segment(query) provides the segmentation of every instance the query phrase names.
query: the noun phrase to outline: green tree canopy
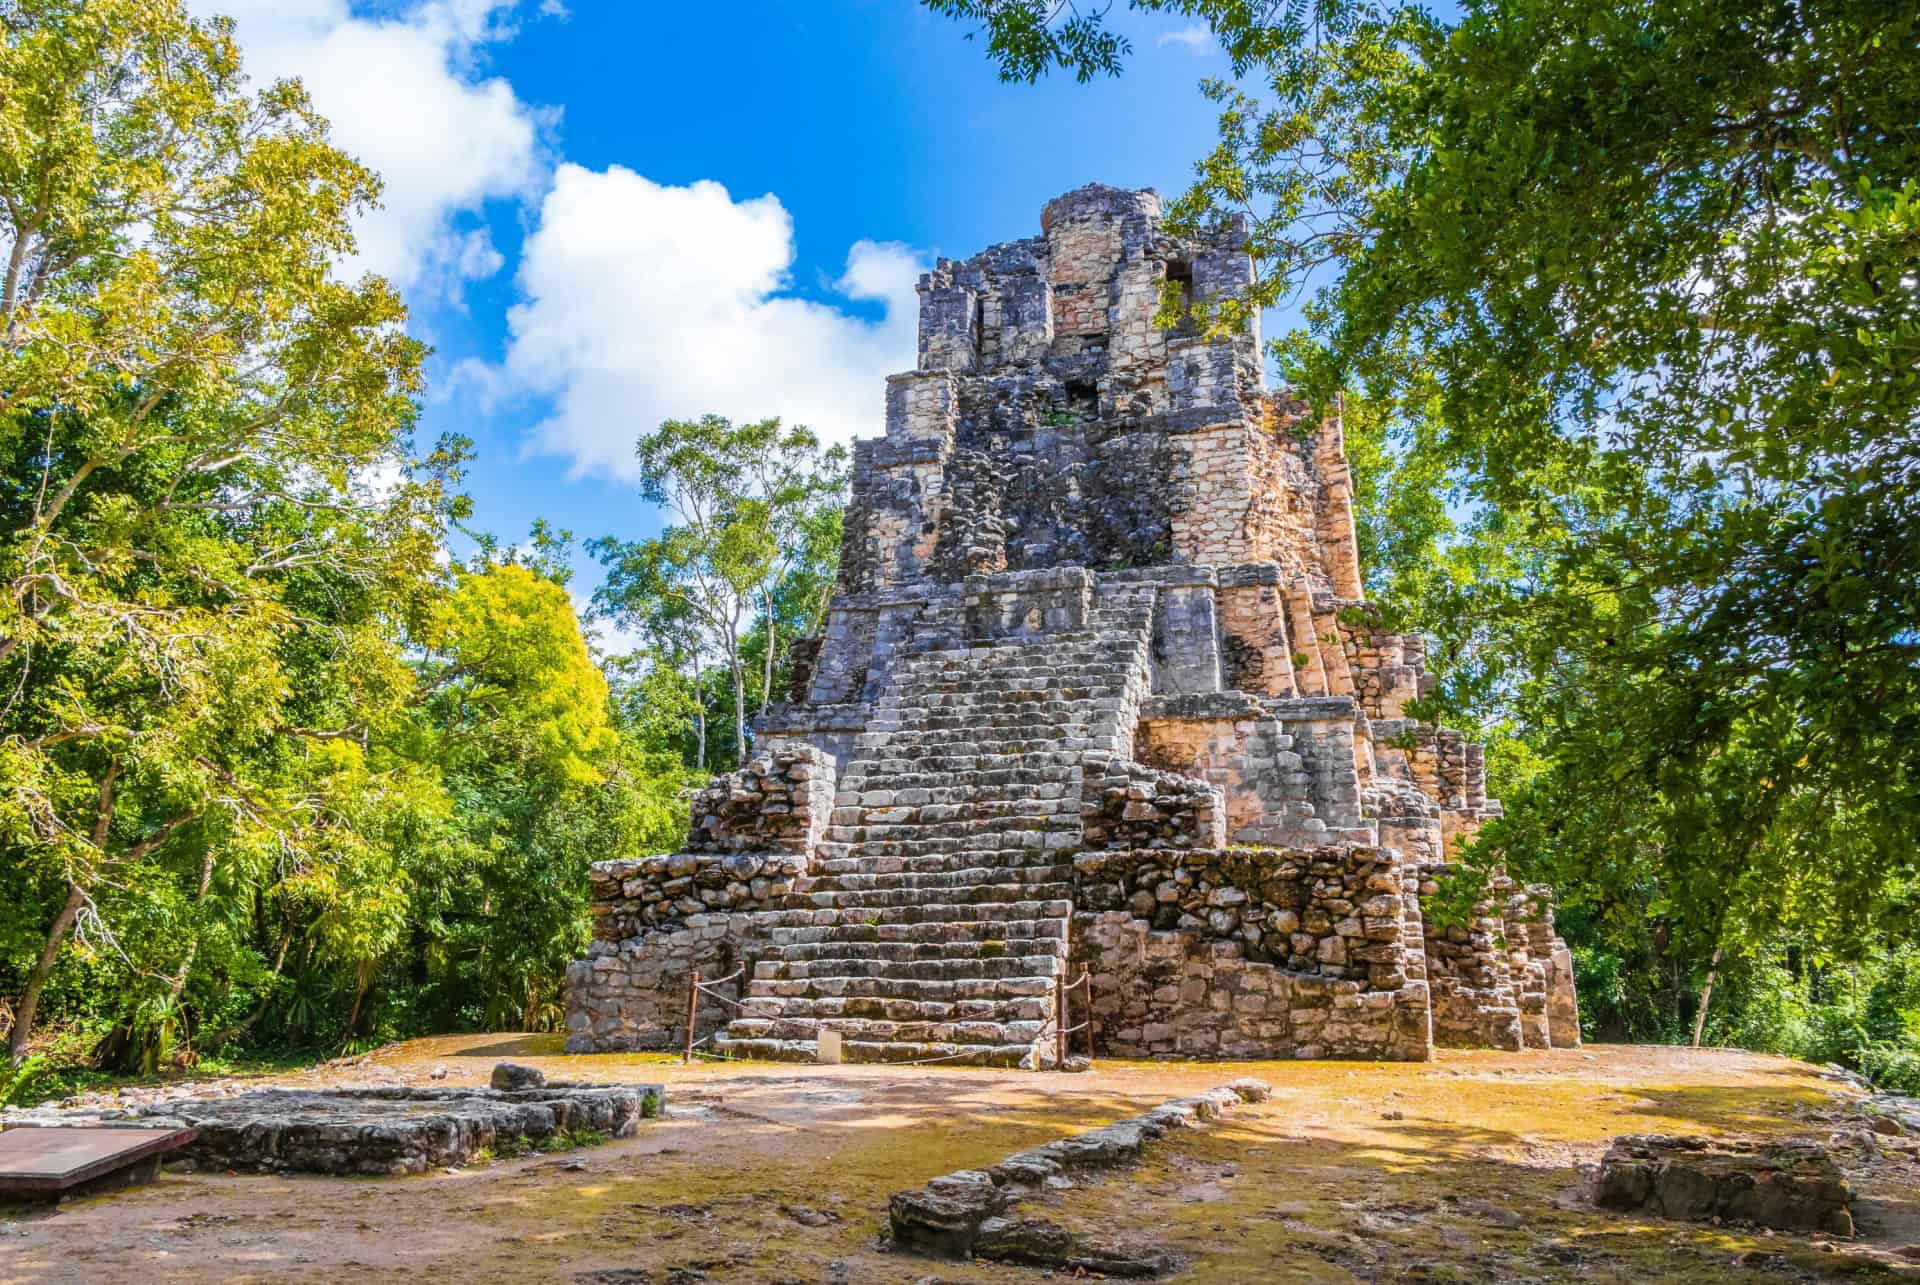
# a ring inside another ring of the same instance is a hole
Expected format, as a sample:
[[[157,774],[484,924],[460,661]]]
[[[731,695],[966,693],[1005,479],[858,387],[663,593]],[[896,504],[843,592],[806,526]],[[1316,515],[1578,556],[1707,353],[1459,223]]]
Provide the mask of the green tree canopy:
[[[599,608],[650,640],[656,658],[670,665],[691,664],[697,703],[701,656],[718,655],[730,678],[734,761],[745,760],[749,635],[759,633],[761,709],[771,698],[780,646],[817,623],[838,554],[839,512],[847,473],[844,448],[823,448],[810,430],[771,419],[740,425],[709,414],[696,421],[668,420],[636,441],[644,498],[663,506],[669,523],[658,537],[633,542],[607,537],[589,544],[608,571],[605,583],[594,597]]]
[[[428,578],[447,502],[434,466],[410,469],[404,452],[421,349],[399,329],[404,310],[384,281],[338,282],[329,267],[351,244],[347,220],[378,193],[373,176],[332,147],[297,84],[247,93],[228,23],[191,21],[177,4],[23,0],[5,5],[0,98],[0,458],[0,683],[10,695],[0,715],[0,840],[21,854],[29,897],[8,915],[10,933],[39,933],[44,943],[15,1010],[13,1053],[20,1058],[41,987],[67,933],[118,950],[100,897],[156,898],[170,849],[192,848],[186,896],[200,908],[233,866],[332,849],[328,818],[352,807],[352,743],[393,713],[408,676],[385,635]],[[161,1013],[176,1000],[201,942],[195,911],[181,909],[172,928],[178,961],[162,970]]]

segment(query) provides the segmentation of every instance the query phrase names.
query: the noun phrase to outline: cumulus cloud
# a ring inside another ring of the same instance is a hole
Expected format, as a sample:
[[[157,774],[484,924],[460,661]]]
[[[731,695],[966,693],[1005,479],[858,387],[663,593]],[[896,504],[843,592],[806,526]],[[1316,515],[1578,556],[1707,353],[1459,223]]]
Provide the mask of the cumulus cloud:
[[[791,295],[789,273],[795,257],[792,217],[773,194],[737,201],[716,181],[664,186],[619,165],[600,172],[569,163],[558,166],[517,272],[522,300],[509,311],[509,346],[501,366],[462,372],[487,395],[546,397],[552,411],[535,429],[532,447],[573,459],[575,472],[632,478],[634,436],[664,419],[714,412],[741,419],[778,415],[838,442],[880,430],[885,376],[915,365],[916,278],[926,265],[912,249],[896,243],[856,242],[828,304]],[[880,304],[876,318],[846,306],[856,301]]]
[[[1213,35],[1206,24],[1193,24],[1180,29],[1161,33],[1155,41],[1157,47],[1177,46],[1197,55],[1209,52],[1214,46]]]
[[[504,260],[471,216],[491,198],[530,199],[540,191],[548,169],[542,140],[554,117],[521,101],[505,79],[486,75],[480,61],[485,45],[513,34],[514,0],[423,0],[370,17],[354,16],[346,0],[200,0],[197,9],[233,15],[249,72],[257,85],[297,76],[332,125],[334,142],[381,174],[385,182],[380,208],[363,216],[356,228],[360,249],[346,271],[379,271],[418,299],[456,297],[461,284],[497,273]]]

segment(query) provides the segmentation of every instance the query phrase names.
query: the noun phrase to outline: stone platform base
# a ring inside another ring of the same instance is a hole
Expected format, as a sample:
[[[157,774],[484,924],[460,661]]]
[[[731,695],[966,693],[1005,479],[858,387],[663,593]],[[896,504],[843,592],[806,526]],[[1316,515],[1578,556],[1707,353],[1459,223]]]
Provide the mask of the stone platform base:
[[[484,1151],[499,1153],[540,1144],[561,1135],[597,1134],[605,1138],[627,1137],[665,1108],[664,1086],[556,1083],[517,1091],[470,1088],[382,1088],[317,1091],[270,1088],[220,1099],[192,1099],[157,1107],[111,1112],[33,1112],[9,1116],[9,1124],[172,1128],[197,1127],[199,1136],[169,1159],[189,1168],[251,1172],[310,1172],[337,1175],[405,1175],[473,1161]]]
[[[1825,1148],[1819,1144],[1633,1134],[1616,1138],[1602,1162],[1595,1202],[1605,1209],[1646,1212],[1675,1219],[1728,1221],[1775,1229],[1815,1231],[1851,1236],[1853,1190]]]

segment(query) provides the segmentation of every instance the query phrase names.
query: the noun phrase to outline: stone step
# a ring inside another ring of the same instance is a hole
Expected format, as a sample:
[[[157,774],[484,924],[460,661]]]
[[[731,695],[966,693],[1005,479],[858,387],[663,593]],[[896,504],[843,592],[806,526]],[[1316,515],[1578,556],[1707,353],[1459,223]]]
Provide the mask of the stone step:
[[[976,775],[983,772],[1016,769],[1023,773],[1034,773],[1056,768],[1079,771],[1086,757],[1085,750],[1033,752],[1016,755],[983,754],[963,741],[954,740],[947,745],[944,753],[930,752],[909,757],[882,750],[866,752],[849,763],[849,778],[871,780],[880,775],[913,775],[936,774],[950,778]],[[1043,775],[1037,779],[1065,779]]]
[[[1044,1043],[956,1045],[876,1042],[855,1040],[842,1042],[842,1060],[861,1063],[895,1063],[926,1061],[955,1066],[969,1065],[1035,1069],[1042,1065],[1041,1054],[1050,1054]],[[712,1045],[715,1052],[725,1056],[759,1060],[812,1062],[817,1060],[817,1043],[814,1039],[786,1040],[748,1038],[732,1039],[717,1035]]]
[[[812,1039],[818,1030],[838,1030],[845,1039],[857,1039],[880,1043],[981,1043],[994,1044],[1031,1043],[1052,1032],[1051,1018],[1007,1021],[900,1021],[847,1017],[824,1016],[797,1018],[769,1018],[737,1017],[727,1024],[727,1039]]]
[[[909,965],[955,963],[1010,963],[1017,966],[1022,975],[1042,975],[1050,970],[1035,961],[1064,959],[1064,941],[1060,938],[1010,934],[1004,937],[969,938],[949,941],[872,940],[868,941],[823,940],[785,945],[778,958],[762,962],[775,966],[836,968],[863,965]]]
[[[770,927],[769,942],[776,948],[826,942],[839,946],[855,943],[966,943],[975,946],[984,941],[1006,941],[1011,949],[1018,943],[1067,939],[1067,915],[994,918],[992,913],[1006,907],[980,907],[980,917],[885,922],[875,915],[875,923],[854,919],[844,922],[798,924]],[[778,915],[839,917],[840,911],[813,912],[769,912]],[[967,907],[947,908],[967,914]]]
[[[944,975],[939,977],[831,975],[771,978],[760,977],[756,966],[756,976],[747,983],[749,996],[760,999],[869,999],[940,1004],[970,1003],[976,1006],[968,1016],[989,1016],[978,1005],[1050,996],[1054,986],[1054,973],[1000,976]],[[939,961],[938,968],[964,969],[966,960]]]
[[[1023,769],[1016,759],[1003,764],[961,772],[885,773],[875,777],[854,775],[835,792],[833,803],[835,809],[853,807],[923,806],[973,807],[1006,801],[1068,797],[1074,793],[1084,770],[1082,766]],[[986,773],[1005,778],[988,784],[978,778]]]
[[[904,796],[916,801],[859,804],[835,807],[829,818],[829,830],[855,826],[916,826],[982,823],[1077,814],[1082,806],[1081,791],[1065,792],[1063,786],[1055,785],[1053,797],[983,799],[961,803],[940,803],[916,800],[927,791],[906,790],[902,791],[868,790],[861,797],[868,799]],[[1034,786],[1026,788],[1037,790],[1050,787]]]
[[[868,725],[868,730],[891,730],[925,717],[1018,715],[1023,714],[1057,717],[1062,711],[1090,710],[1096,702],[1113,700],[1122,690],[1120,685],[1049,682],[1028,683],[1015,680],[989,680],[965,687],[926,690],[908,703],[876,714]]]
[[[781,909],[764,912],[764,921],[773,933],[793,929],[844,929],[937,924],[968,924],[972,925],[1026,923],[1052,919],[1063,920],[1071,914],[1071,902],[1062,898],[1047,900],[1024,899],[998,903],[984,903],[976,906],[960,903],[925,902],[907,906],[849,909],[827,907],[807,909]],[[1001,933],[982,932],[981,937],[999,937]]]
[[[996,753],[1014,755],[1068,751],[1080,748],[1073,743],[1089,736],[1092,723],[1088,721],[1028,728],[983,728],[914,730],[910,729],[884,733],[861,733],[855,739],[855,749],[864,757],[879,757],[866,752],[881,751],[892,757],[906,757],[923,750],[950,755],[961,747],[976,755]]]
[[[786,908],[765,912],[765,921],[773,932],[793,928],[861,928],[945,923],[990,924],[1024,923],[1069,917],[1072,903],[1066,898],[1038,899],[1026,897],[1002,902],[959,903],[918,900],[908,904],[886,906]],[[999,937],[999,933],[984,933],[984,937]]]
[[[897,737],[915,733],[942,733],[954,731],[1023,731],[1040,734],[1052,729],[1084,725],[1096,720],[1098,714],[1115,711],[1122,703],[1117,695],[1079,702],[1042,701],[1013,703],[983,709],[962,707],[923,710],[886,734]]]
[[[934,770],[916,767],[892,771],[856,762],[850,765],[835,794],[835,806],[849,806],[868,793],[894,793],[916,790],[926,793],[926,802],[964,802],[1004,797],[1008,789],[1041,790],[1049,788],[1066,790],[1077,786],[1083,770],[1083,763],[1034,765],[1027,760],[1011,757],[990,758],[984,761],[976,756],[955,759],[966,766]],[[988,774],[1010,774],[1010,778],[987,783],[978,778]]]
[[[1070,824],[1063,822],[1048,827],[983,833],[969,833],[940,837],[918,836],[861,839],[849,846],[852,857],[876,862],[887,859],[905,860],[920,855],[948,856],[981,850],[988,842],[998,845],[994,850],[1023,852],[1029,862],[1056,860],[1068,850],[1081,845],[1082,828],[1077,820]]]
[[[756,1017],[839,1016],[897,1020],[1006,1020],[1047,1017],[1052,1011],[1055,978],[968,978],[940,980],[867,977],[823,977],[753,981],[749,984],[738,1015]],[[1019,987],[1022,993],[1004,993],[1002,986]]]
[[[1042,993],[1031,996],[957,993],[946,999],[860,993],[840,995],[826,994],[750,994],[742,1000],[734,1020],[761,1019],[785,1021],[840,1019],[902,1023],[954,1023],[1010,1025],[1021,1022],[1043,1023],[1051,1019],[1054,1007],[1052,979],[1041,978]],[[770,985],[792,987],[803,983],[778,983]]]
[[[986,866],[968,863],[949,868],[940,867],[893,870],[876,869],[873,862],[846,861],[843,870],[823,871],[808,879],[801,890],[807,893],[893,889],[967,889],[997,885],[1069,884],[1072,874],[1071,862],[1008,866]],[[1049,890],[1045,895],[1058,895],[1057,890]]]
[[[970,869],[1002,870],[1042,868],[1058,864],[1070,864],[1065,858],[1033,853],[1018,841],[1002,845],[980,845],[956,847],[949,843],[933,846],[923,852],[887,855],[866,853],[854,845],[834,845],[843,851],[816,861],[812,869],[821,875],[855,873],[937,872]]]
[[[829,826],[827,841],[852,845],[856,856],[909,855],[918,845],[950,839],[964,846],[983,847],[983,840],[997,840],[1000,847],[1061,848],[1078,844],[1084,827],[1077,800],[1072,810],[1029,816],[1011,816],[970,821],[951,821],[916,823],[873,823]],[[871,845],[888,845],[878,849]]]
[[[930,893],[924,888],[883,888],[849,890],[814,890],[793,893],[780,900],[782,909],[892,910],[926,906]],[[957,896],[964,905],[1032,904],[1047,899],[1064,902],[1072,896],[1072,884],[1067,882],[1040,883],[979,883],[958,887],[951,885],[933,890],[944,897]]]
[[[992,843],[994,852],[1024,854],[1020,864],[1032,864],[1063,859],[1066,851],[1079,845],[1081,826],[1062,824],[1042,829],[1008,831],[996,834],[974,834],[939,837],[864,838],[849,845],[850,859],[878,863],[891,860],[904,861],[922,856],[946,858],[980,851]]]
[[[816,956],[804,959],[769,959],[756,962],[753,983],[833,979],[849,981],[876,980],[948,983],[969,980],[1059,976],[1067,963],[1059,953],[1008,955],[1006,943],[994,943],[1002,953],[932,958],[849,957],[845,954]],[[859,948],[854,944],[844,944],[843,952]]]

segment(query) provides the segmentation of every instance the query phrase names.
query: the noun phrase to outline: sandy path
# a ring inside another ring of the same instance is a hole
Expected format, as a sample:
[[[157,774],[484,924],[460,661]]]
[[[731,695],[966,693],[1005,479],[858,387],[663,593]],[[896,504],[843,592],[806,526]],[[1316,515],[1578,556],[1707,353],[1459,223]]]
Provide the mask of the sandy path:
[[[1025,1269],[931,1262],[888,1253],[881,1240],[889,1192],[1248,1073],[1275,1085],[1273,1102],[1168,1145],[1133,1177],[1063,1194],[1057,1216],[1152,1236],[1188,1258],[1190,1280],[1581,1279],[1817,1279],[1838,1266],[1826,1252],[1705,1228],[1643,1223],[1596,1214],[1578,1202],[1579,1174],[1613,1133],[1668,1131],[1808,1132],[1794,1114],[1827,1102],[1832,1089],[1787,1059],[1674,1049],[1609,1047],[1523,1054],[1445,1053],[1432,1064],[1102,1064],[1089,1076],[927,1068],[680,1065],[649,1057],[556,1057],[549,1039],[494,1035],[415,1040],[353,1064],[276,1078],[287,1083],[483,1082],[495,1059],[529,1060],[556,1078],[668,1081],[669,1114],[633,1139],[585,1150],[403,1180],[167,1175],[151,1186],[0,1221],[0,1281],[345,1280],[563,1281],[589,1285],[689,1285],[701,1281],[1013,1281],[1039,1278]],[[1899,1220],[1920,1206],[1920,1174],[1879,1194]]]

